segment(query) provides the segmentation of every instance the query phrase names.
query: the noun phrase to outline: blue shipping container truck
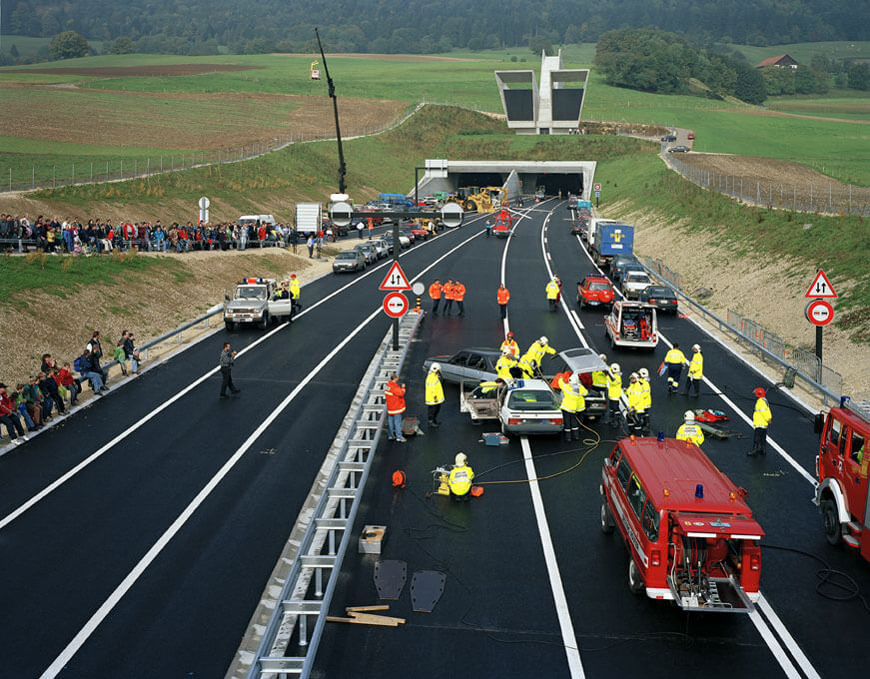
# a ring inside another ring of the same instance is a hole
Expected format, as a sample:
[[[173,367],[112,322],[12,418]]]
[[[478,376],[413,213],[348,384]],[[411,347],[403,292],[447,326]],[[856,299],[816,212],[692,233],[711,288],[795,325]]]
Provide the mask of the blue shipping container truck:
[[[378,201],[382,202],[395,207],[406,207],[404,208],[412,207],[413,201],[402,194],[392,193],[383,193],[378,195]]]
[[[628,255],[633,254],[634,226],[629,225],[606,223],[599,226],[597,237],[597,250],[602,257],[611,257],[619,255]]]

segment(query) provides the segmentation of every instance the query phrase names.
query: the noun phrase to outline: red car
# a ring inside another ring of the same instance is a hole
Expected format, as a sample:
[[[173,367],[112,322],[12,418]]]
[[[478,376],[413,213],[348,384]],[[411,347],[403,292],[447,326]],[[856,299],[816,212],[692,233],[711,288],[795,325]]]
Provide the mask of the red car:
[[[430,236],[429,231],[425,228],[419,226],[415,226],[410,229],[410,232],[414,235],[416,240],[427,240]]]
[[[687,138],[689,140],[695,140],[695,133],[691,131],[689,133],[688,131]]]
[[[577,285],[577,304],[582,309],[589,306],[612,307],[614,300],[614,291],[613,287],[608,279],[602,276],[587,276]]]

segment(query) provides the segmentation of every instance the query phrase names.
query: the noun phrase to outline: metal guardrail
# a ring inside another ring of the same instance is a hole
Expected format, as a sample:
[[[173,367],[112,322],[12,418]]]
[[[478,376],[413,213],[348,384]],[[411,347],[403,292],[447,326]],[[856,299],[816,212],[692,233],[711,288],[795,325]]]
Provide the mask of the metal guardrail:
[[[692,298],[680,288],[681,279],[677,273],[672,279],[666,273],[675,274],[657,259],[645,258],[644,266],[651,275],[669,287],[688,304],[704,316],[706,320],[717,327],[721,332],[729,334],[763,358],[781,366],[795,371],[795,377],[800,379],[809,389],[818,392],[824,404],[831,402],[838,403],[842,394],[842,375],[823,365],[815,355],[796,348],[789,347],[783,340],[758,324],[741,316],[732,310],[728,309],[728,320],[723,319]],[[815,366],[808,356],[816,361]]]
[[[390,373],[400,371],[422,316],[418,313],[408,313],[400,325],[400,351],[391,350],[391,331],[387,333],[373,362],[377,367],[369,371],[355,398],[357,406],[346,419],[333,446],[338,445],[339,450],[324,489],[310,519],[289,574],[282,587],[277,604],[266,627],[247,676],[251,679],[295,675],[305,679],[310,676],[330,605],[353,528],[372,461],[379,442],[386,414],[384,390]],[[289,645],[293,640],[299,650],[296,655],[286,655]],[[331,571],[324,590],[323,570]],[[316,618],[310,639],[308,635],[312,615]],[[341,540],[336,547],[336,533],[341,533]],[[313,593],[311,585],[312,574],[314,580]]]

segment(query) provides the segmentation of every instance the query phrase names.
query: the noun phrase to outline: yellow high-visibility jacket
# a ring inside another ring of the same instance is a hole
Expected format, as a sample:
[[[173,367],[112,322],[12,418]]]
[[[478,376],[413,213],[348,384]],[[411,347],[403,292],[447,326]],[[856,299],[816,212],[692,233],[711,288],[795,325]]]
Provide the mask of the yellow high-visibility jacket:
[[[509,370],[517,365],[517,360],[512,356],[501,356],[495,366],[498,377],[507,380],[514,379]]]
[[[451,470],[448,477],[448,485],[451,491],[455,495],[464,495],[468,493],[472,485],[472,481],[474,477],[474,473],[471,467],[467,465],[456,467],[455,465]]]
[[[643,394],[643,410],[644,412],[650,408],[652,403],[651,393],[651,389],[649,381],[642,378],[638,379],[638,383],[641,387]]]
[[[555,281],[550,281],[546,287],[546,295],[548,300],[553,300],[558,298],[560,291],[559,285]]]
[[[686,362],[686,358],[682,351],[678,349],[672,348],[667,353],[663,361],[667,364],[679,364],[681,365]]]
[[[442,383],[437,373],[431,372],[426,376],[425,387],[425,401],[426,405],[435,405],[443,403],[445,399]]]
[[[766,398],[758,398],[756,402],[753,417],[753,427],[758,428],[767,428],[772,420],[772,415]]]
[[[625,391],[628,400],[629,408],[639,413],[645,412],[645,395],[643,386],[638,381],[629,384]]]
[[[623,392],[622,385],[621,376],[614,377],[608,374],[607,383],[607,392],[609,400],[619,400],[621,397]]]
[[[695,352],[692,357],[689,367],[688,372],[689,377],[695,380],[700,380],[703,376],[703,355],[699,352]]]
[[[679,440],[689,441],[694,443],[698,446],[701,446],[704,442],[704,435],[699,425],[695,423],[684,423],[679,428],[676,434],[675,438]]]

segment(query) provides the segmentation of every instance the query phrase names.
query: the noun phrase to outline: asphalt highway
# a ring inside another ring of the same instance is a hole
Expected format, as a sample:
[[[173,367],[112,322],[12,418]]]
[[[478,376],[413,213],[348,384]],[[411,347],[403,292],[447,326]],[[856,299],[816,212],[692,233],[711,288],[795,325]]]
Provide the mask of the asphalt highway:
[[[219,331],[59,426],[0,458],[0,532],[3,626],[0,677],[223,677],[320,464],[388,322],[378,311],[387,263],[367,275],[327,276],[303,287],[304,313],[294,323],[269,330]],[[868,614],[859,601],[836,602],[816,594],[818,563],[802,553],[764,548],[762,572],[763,603],[757,615],[684,615],[672,604],[634,596],[627,588],[627,553],[617,535],[603,536],[598,521],[600,470],[618,432],[596,423],[603,440],[576,469],[530,485],[529,480],[563,472],[579,461],[580,453],[555,438],[534,438],[495,449],[479,443],[482,428],[458,412],[458,389],[448,386],[441,427],[403,445],[385,442],[376,457],[357,522],[388,525],[384,557],[407,560],[409,571],[435,569],[447,573],[447,587],[433,614],[412,613],[407,588],[390,613],[409,619],[400,629],[328,624],[318,653],[316,677],[443,677],[446,672],[482,676],[590,677],[759,674],[840,677],[863,675]],[[558,350],[588,343],[622,365],[624,375],[644,365],[654,374],[668,346],[649,354],[608,350],[600,311],[572,314],[574,283],[595,268],[570,229],[564,204],[554,199],[528,212],[509,241],[484,237],[477,221],[404,252],[402,263],[411,278],[459,278],[467,286],[466,317],[427,316],[407,361],[408,407],[425,422],[422,363],[426,357],[472,346],[498,346],[504,334],[494,297],[503,269],[511,295],[509,321],[523,348],[543,333]],[[771,447],[766,458],[746,458],[752,430],[732,409],[752,414],[752,388],[769,384],[684,317],[659,319],[668,341],[702,345],[709,380],[699,400],[667,396],[664,380],[653,378],[653,429],[673,435],[687,407],[714,407],[730,412],[737,439],[706,442],[704,450],[734,482],[750,490],[748,500],[767,535],[763,543],[816,554],[870,593],[870,568],[851,553],[826,545],[810,482],[817,442],[809,415],[785,395],[773,394],[771,437],[804,473]],[[451,463],[457,450],[466,451],[480,481],[515,481],[485,486],[485,495],[461,506],[428,494],[435,466]],[[350,549],[332,608],[378,603],[372,577],[375,558]],[[213,374],[222,342],[244,349],[233,373],[242,395],[218,401],[219,375]],[[543,290],[552,270],[564,280],[568,307],[548,312]],[[410,487],[396,492],[388,481],[395,468],[407,471]]]

